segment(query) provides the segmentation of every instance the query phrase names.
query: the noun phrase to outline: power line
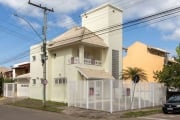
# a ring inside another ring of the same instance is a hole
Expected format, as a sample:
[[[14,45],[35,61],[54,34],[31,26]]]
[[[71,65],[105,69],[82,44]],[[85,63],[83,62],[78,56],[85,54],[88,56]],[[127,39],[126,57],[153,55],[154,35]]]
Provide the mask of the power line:
[[[94,32],[93,33],[89,33],[84,35],[86,37],[83,39],[88,39],[90,37],[95,37],[93,36],[89,36],[87,35],[91,35],[95,33],[97,35],[99,35],[111,32],[117,30],[119,30],[123,28],[127,28],[138,25],[144,23],[146,23],[150,21],[156,20],[160,19],[159,20],[158,22],[162,22],[161,21],[169,19],[170,17],[168,19],[168,16],[171,16],[172,18],[172,15],[180,12],[180,10],[179,12],[180,7],[176,7],[178,8],[174,8],[166,11],[159,12],[161,13],[151,14],[153,15],[143,17],[138,19],[132,20],[120,25],[114,25],[107,28],[102,29]],[[75,36],[77,37],[73,37],[68,39],[63,39],[66,40],[82,37],[80,36]],[[161,19],[164,18],[166,19]]]
[[[44,80],[43,84],[44,82],[43,87],[43,105],[45,108],[46,104],[46,82],[47,84],[46,80],[47,82],[46,77],[46,62],[47,58],[46,47],[46,38],[47,24],[47,11],[52,12],[54,12],[53,8],[51,9],[50,9],[46,7],[40,5],[42,4],[38,5],[30,2],[30,0],[29,0],[28,4],[29,4],[38,8],[43,9],[44,13],[44,19],[43,34],[43,56],[42,60],[43,68],[43,82]]]

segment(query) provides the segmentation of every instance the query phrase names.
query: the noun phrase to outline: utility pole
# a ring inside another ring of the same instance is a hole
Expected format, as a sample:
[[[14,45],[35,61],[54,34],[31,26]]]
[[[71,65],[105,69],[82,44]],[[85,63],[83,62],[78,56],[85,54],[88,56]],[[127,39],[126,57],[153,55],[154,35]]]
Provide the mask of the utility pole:
[[[43,44],[42,48],[43,52],[42,59],[41,57],[43,68],[43,105],[45,108],[46,104],[46,86],[47,82],[46,77],[46,62],[47,58],[46,45],[46,38],[47,24],[47,11],[54,12],[53,8],[51,9],[50,9],[46,7],[41,6],[41,4],[39,5],[29,2],[31,1],[29,0],[28,4],[29,4],[42,9],[44,10],[44,19],[43,34],[42,32],[43,36]]]

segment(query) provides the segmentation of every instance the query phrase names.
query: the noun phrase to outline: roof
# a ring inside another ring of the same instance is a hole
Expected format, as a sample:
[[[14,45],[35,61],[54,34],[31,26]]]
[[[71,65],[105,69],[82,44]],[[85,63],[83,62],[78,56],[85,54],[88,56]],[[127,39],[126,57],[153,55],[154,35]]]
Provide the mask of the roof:
[[[87,79],[92,79],[90,80],[95,79],[93,80],[101,79],[105,79],[110,80],[115,79],[110,73],[103,71],[105,70],[100,70],[85,68],[78,68],[79,70],[78,71]]]
[[[167,51],[160,48],[153,47],[149,46],[147,46],[149,50],[150,49],[151,49],[161,52],[168,54],[170,53],[168,52]]]
[[[9,69],[5,67],[0,67],[0,74],[1,72],[4,73],[10,70],[11,69]]]
[[[84,44],[89,44],[97,46],[106,47],[107,47],[106,43],[99,37],[96,34],[84,27],[75,27],[73,28],[61,35],[56,38],[50,42],[48,44],[48,48],[50,49],[55,48],[61,46],[67,45],[75,43],[80,42]]]
[[[11,69],[25,68],[30,68],[30,63],[23,63],[25,64],[21,64],[17,65]]]
[[[23,74],[16,77],[15,79],[29,79],[30,77],[30,73],[26,73],[28,74]]]
[[[106,7],[109,7],[119,11],[122,12],[123,10],[115,6],[108,3],[104,3],[106,4],[102,4],[102,5],[98,7],[88,11],[88,12],[83,13],[81,16],[84,16],[92,13],[97,11]]]
[[[150,46],[146,44],[139,41],[134,42],[131,46],[133,46],[137,44],[139,45],[140,44],[147,47],[147,49],[152,50],[153,50],[167,54],[169,54],[169,52],[163,49],[155,47]],[[129,48],[129,47],[128,46],[128,48]]]

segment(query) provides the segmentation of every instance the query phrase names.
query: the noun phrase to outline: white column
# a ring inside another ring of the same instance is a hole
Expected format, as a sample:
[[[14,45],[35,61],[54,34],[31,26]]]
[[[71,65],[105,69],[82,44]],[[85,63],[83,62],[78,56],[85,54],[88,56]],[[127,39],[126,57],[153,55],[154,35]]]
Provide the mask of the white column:
[[[155,105],[155,96],[154,91],[155,93],[154,89],[155,91],[155,83],[152,83],[153,87],[152,86],[153,91],[152,89],[153,93],[153,108]]]
[[[86,107],[88,110],[89,106],[89,87],[88,80],[86,81],[87,83],[87,88],[86,89],[87,93],[86,94],[87,96],[86,99],[87,97],[86,102]]]
[[[70,84],[68,80],[67,81],[67,103],[69,108],[70,106],[70,95],[69,84]]]
[[[112,92],[113,94],[112,90],[113,86],[112,82],[114,81],[110,80],[110,113],[114,112],[113,111],[113,106],[112,101],[113,103],[113,99],[112,96],[113,98]]]
[[[139,84],[139,109],[141,109],[141,81]]]
[[[120,108],[121,102],[120,104],[121,100],[120,101],[121,97],[121,95],[124,93],[120,94],[122,92],[123,92],[120,86],[121,86],[121,80],[118,80],[119,85],[118,88],[119,86],[118,90],[119,88],[118,93],[119,91],[118,98],[119,99],[118,102],[119,100],[118,105],[119,112],[121,110],[121,106]]]
[[[82,45],[80,46],[79,47],[79,60],[80,64],[84,64],[84,46]]]
[[[102,95],[101,98],[102,96],[101,100],[102,106],[102,110],[104,110],[104,99],[103,101],[104,97],[104,86],[103,81],[102,79],[101,84],[102,89],[101,92]]]
[[[11,97],[15,97],[15,85],[16,84],[12,83],[12,88],[13,96]]]
[[[94,80],[94,108],[96,111],[96,82],[98,81]]]

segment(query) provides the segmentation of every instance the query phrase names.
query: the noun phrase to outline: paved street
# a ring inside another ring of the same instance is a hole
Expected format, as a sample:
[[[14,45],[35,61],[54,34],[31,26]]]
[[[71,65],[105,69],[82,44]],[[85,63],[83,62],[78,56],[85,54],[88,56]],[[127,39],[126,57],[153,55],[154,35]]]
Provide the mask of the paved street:
[[[162,114],[155,114],[147,116],[140,117],[136,118],[127,118],[121,119],[121,118],[118,120],[180,120],[180,114],[166,114],[160,113]]]
[[[11,106],[4,105],[0,105],[0,120],[74,120],[74,118],[70,116],[62,114],[53,113],[51,112],[47,112],[35,110],[23,108]],[[81,118],[77,119],[75,120],[84,120]]]
[[[99,118],[95,119],[89,119],[84,116],[85,117],[79,117],[71,115],[60,113],[45,112],[45,111],[34,110],[30,109],[17,107],[4,105],[0,105],[0,120],[95,120],[99,119],[98,120],[180,120],[180,114],[166,114],[168,115],[162,114],[156,114],[148,116],[141,117],[135,118],[126,118],[112,117],[105,119],[107,118],[97,119]]]
[[[180,120],[180,114],[156,114],[152,115],[143,117],[140,117],[136,120]]]

